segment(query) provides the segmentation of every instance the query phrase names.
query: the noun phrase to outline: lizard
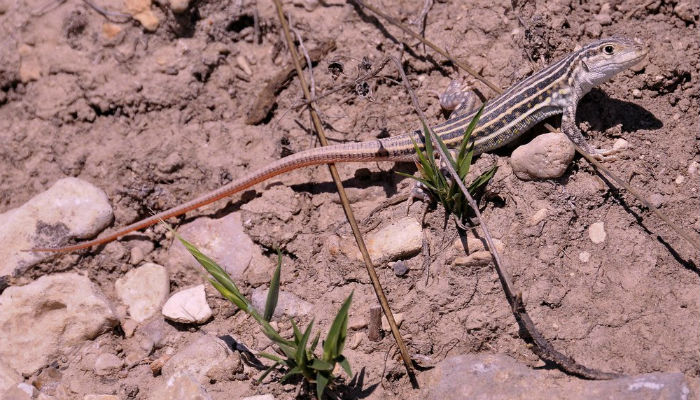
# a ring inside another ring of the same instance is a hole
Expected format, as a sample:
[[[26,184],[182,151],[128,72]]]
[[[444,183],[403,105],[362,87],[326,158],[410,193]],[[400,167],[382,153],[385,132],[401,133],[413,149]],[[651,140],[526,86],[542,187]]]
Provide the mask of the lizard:
[[[617,74],[640,62],[647,55],[647,49],[640,41],[622,37],[611,37],[589,43],[512,86],[494,99],[485,103],[471,138],[475,155],[490,151],[510,143],[541,121],[551,116],[562,114],[561,129],[572,141],[591,154],[603,158],[608,152],[591,147],[574,121],[579,100],[593,88],[609,80]],[[195,209],[233,195],[261,182],[287,172],[312,165],[337,163],[382,161],[405,162],[416,161],[415,144],[423,151],[425,137],[420,129],[406,134],[369,141],[348,143],[308,149],[280,159],[199,197],[121,228],[114,232],[76,244],[53,248],[35,248],[30,251],[60,253],[80,250],[110,242],[132,232],[148,227],[166,219],[184,214]],[[477,111],[459,105],[446,121],[432,127],[432,131],[441,138],[448,147],[454,148],[461,143],[465,130]]]

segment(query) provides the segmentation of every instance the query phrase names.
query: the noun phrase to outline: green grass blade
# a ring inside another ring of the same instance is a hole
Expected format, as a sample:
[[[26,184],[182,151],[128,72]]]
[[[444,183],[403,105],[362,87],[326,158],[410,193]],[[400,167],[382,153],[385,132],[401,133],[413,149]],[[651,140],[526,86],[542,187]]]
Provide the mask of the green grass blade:
[[[293,328],[293,331],[295,340],[295,344],[298,346],[302,338],[302,334],[298,327],[294,321],[294,320],[290,318],[290,321]]]
[[[283,361],[283,359],[276,355],[268,353],[263,352],[259,352],[261,353],[258,353],[258,356],[268,359],[277,363],[282,363]]]
[[[324,361],[331,361],[341,354],[344,343],[347,333],[346,329],[347,327],[348,312],[353,295],[352,291],[351,293],[342,305],[335,318],[329,330],[325,341],[323,345],[324,350],[323,357]]]
[[[323,373],[319,371],[316,375],[316,390],[317,400],[321,400],[326,387],[327,387],[330,378]]]
[[[307,361],[308,360],[306,350],[307,345],[309,338],[311,334],[314,321],[312,320],[307,327],[298,345],[297,350],[296,359],[298,363],[304,367],[306,367]]]
[[[278,258],[277,267],[274,272],[271,280],[266,301],[263,317],[268,322],[271,320],[277,305],[280,285],[280,278],[282,258],[281,253],[278,249]]]
[[[319,342],[320,334],[318,331],[312,342],[309,349],[310,353],[313,354]]]
[[[260,384],[265,378],[271,372],[280,364],[276,362],[263,373],[260,378],[257,379],[257,383]]]
[[[288,379],[297,374],[302,374],[302,370],[301,366],[298,365],[288,371],[280,380],[281,384],[287,381]]]
[[[348,376],[348,377],[352,377],[353,376],[349,362],[344,356],[340,356],[338,361],[341,366]]]
[[[332,371],[334,367],[332,363],[319,359],[315,358],[311,364],[311,368],[315,370]]]

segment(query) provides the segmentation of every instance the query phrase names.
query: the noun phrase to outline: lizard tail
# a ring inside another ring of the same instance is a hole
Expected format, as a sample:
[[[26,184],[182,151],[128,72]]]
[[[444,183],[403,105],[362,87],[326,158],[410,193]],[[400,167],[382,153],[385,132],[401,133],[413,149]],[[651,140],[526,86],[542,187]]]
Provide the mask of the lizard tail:
[[[281,174],[307,166],[344,162],[381,161],[400,161],[407,157],[392,156],[386,149],[387,142],[381,140],[376,141],[352,143],[315,148],[292,154],[254,172],[236,180],[213,191],[182,204],[126,226],[112,233],[87,241],[67,246],[52,248],[47,247],[31,249],[27,251],[37,252],[66,253],[104,244],[115,240],[129,233],[145,228],[172,217],[178,216],[198,208],[242,191],[256,184]]]

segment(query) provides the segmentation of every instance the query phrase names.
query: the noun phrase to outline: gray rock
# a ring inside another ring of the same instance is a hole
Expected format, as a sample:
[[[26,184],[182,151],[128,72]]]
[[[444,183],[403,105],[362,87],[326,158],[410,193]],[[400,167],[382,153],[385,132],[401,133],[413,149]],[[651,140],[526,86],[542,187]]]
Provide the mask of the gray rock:
[[[289,317],[296,317],[306,315],[310,313],[313,307],[313,305],[292,293],[280,290],[278,297],[277,306],[273,315],[274,318],[279,318],[283,315]],[[256,288],[251,295],[251,301],[255,309],[262,314],[264,310],[269,289]]]
[[[178,373],[185,372],[189,373],[193,378],[202,383],[212,380],[230,380],[236,372],[242,369],[242,366],[239,354],[232,351],[225,342],[215,336],[207,335],[203,335],[172,356],[165,364],[162,369],[162,374],[168,379]]]
[[[393,271],[395,275],[400,277],[405,275],[409,270],[409,268],[406,262],[402,260],[398,260],[392,267]]]
[[[164,317],[172,321],[182,323],[205,323],[212,315],[212,311],[206,300],[204,285],[200,285],[179,291],[171,296],[162,308],[162,313]]]
[[[590,225],[588,231],[589,237],[592,242],[596,244],[599,244],[604,242],[606,238],[607,234],[606,234],[604,222],[600,221]]]
[[[13,386],[0,395],[3,400],[30,400],[35,399],[38,392],[34,387],[28,384],[22,382]]]
[[[682,373],[654,373],[622,378],[606,381],[594,381],[554,375],[550,372],[534,370],[505,355],[484,355],[471,354],[451,357],[440,362],[435,368],[421,377],[425,398],[439,400],[474,399],[487,399],[491,400],[506,399],[564,399],[575,400],[600,399],[633,400],[656,399],[682,399],[689,398],[690,390]]]
[[[169,280],[167,271],[164,267],[153,263],[147,263],[137,268],[131,270],[115,282],[115,287],[117,295],[123,304],[128,306],[129,314],[134,321],[141,322],[147,320],[157,312],[165,301],[169,293]]]
[[[53,246],[65,239],[74,238],[84,239],[95,236],[111,222],[113,215],[106,194],[101,190],[89,183],[75,178],[65,178],[58,181],[46,191],[37,195],[21,206],[0,214],[0,240],[3,244],[0,248],[0,276],[19,274],[31,266],[51,256],[51,253],[27,252],[20,251],[40,246]]]
[[[217,262],[231,277],[234,281],[243,278],[244,274],[251,264],[258,265],[266,265],[272,270],[272,264],[262,253],[260,249],[243,230],[240,213],[233,213],[219,219],[199,218],[189,224],[183,226],[177,231],[183,238],[197,246],[199,250]],[[175,267],[202,269],[201,265],[191,256],[177,239],[168,251],[169,263]]]
[[[86,277],[73,273],[63,273],[42,277],[25,286],[8,288],[0,297],[0,357],[19,373],[27,375],[31,374],[70,347],[91,339],[115,326],[118,320],[110,304],[99,288]]]
[[[185,371],[181,371],[169,377],[165,383],[155,389],[148,398],[154,400],[212,400],[206,391],[191,374]]]
[[[539,135],[530,142],[524,145],[519,147],[513,151],[510,161],[513,171],[517,177],[523,180],[545,179],[556,178],[562,176],[573,159],[575,152],[575,148],[565,134],[558,132]]]

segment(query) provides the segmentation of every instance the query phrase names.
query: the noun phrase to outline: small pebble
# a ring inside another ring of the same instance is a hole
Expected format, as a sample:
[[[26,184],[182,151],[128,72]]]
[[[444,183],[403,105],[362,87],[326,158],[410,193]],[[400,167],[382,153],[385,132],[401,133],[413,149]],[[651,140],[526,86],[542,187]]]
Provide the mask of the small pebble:
[[[606,238],[606,233],[604,227],[604,222],[596,222],[589,227],[589,237],[593,243],[598,244],[603,243]]]
[[[249,76],[252,76],[253,74],[252,70],[248,62],[244,56],[243,55],[239,55],[236,57],[236,61],[238,65],[245,74]]]
[[[693,175],[697,173],[700,168],[700,163],[699,163],[696,161],[692,161],[689,165],[687,169],[688,175]]]
[[[584,263],[587,263],[590,259],[591,255],[589,252],[585,251],[584,251],[579,254],[579,260]]]
[[[396,323],[397,327],[400,327],[404,319],[403,313],[394,313],[393,316]],[[382,314],[382,330],[386,331],[390,331],[390,327],[388,321],[385,316],[386,315]]]
[[[638,99],[642,97],[642,92],[638,89],[633,89],[632,93],[633,97]]]
[[[401,260],[394,263],[393,268],[395,275],[400,277],[405,275],[408,271],[409,269],[405,262]]]
[[[682,175],[678,175],[675,180],[675,183],[679,185],[680,185],[685,181],[685,177]]]
[[[619,150],[626,149],[628,146],[629,148],[629,142],[624,139],[620,138],[614,142],[613,147],[614,150]]]

